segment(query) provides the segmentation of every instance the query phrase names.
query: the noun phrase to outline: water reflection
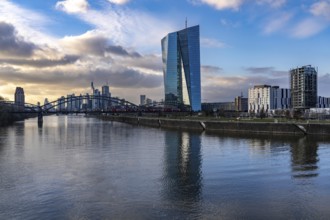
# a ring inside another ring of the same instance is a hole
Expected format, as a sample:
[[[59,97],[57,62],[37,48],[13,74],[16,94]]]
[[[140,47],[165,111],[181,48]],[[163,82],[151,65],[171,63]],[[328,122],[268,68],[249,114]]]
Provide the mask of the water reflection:
[[[173,131],[166,131],[165,138],[164,172],[163,175],[163,188],[162,195],[166,201],[171,201],[171,203],[180,202],[180,203],[190,207],[190,211],[198,212],[199,205],[202,195],[202,174],[201,168],[202,164],[201,151],[201,135],[198,133],[192,133]]]
[[[293,177],[296,178],[305,178],[314,177],[318,176],[318,167],[317,163],[319,162],[318,153],[317,154],[318,148],[318,143],[314,140],[312,138],[304,137],[296,141],[291,143],[291,158]]]

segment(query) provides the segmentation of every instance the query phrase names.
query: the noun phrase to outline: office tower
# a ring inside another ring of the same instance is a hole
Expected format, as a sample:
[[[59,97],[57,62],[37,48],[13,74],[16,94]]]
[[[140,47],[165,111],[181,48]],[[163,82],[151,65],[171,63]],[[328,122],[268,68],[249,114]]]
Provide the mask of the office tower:
[[[264,110],[264,113],[270,113],[272,109],[273,110],[282,110],[290,108],[290,101],[291,99],[290,94],[290,90],[288,89],[283,88],[279,88],[279,86],[261,85],[257,85],[253,87],[255,88],[250,88],[249,90],[248,103],[248,111],[251,113],[256,113],[256,114],[260,113]]]
[[[235,97],[235,110],[240,112],[244,112],[248,111],[248,98],[244,98],[242,94],[241,96],[239,96]]]
[[[201,88],[200,65],[200,49],[199,26],[195,26],[186,28],[177,32],[170,33],[161,40],[162,50],[162,55],[164,79],[165,95],[165,108],[176,108],[197,111],[201,111]]]
[[[111,106],[111,99],[110,101],[111,95],[110,90],[108,85],[104,85],[102,88],[102,99],[101,101],[102,105],[102,109],[104,110],[108,110]]]
[[[65,97],[63,96],[57,100],[57,110],[61,112],[61,111],[65,111],[66,110],[65,107]]]
[[[75,103],[76,97],[75,99],[75,94],[68,94],[67,97],[67,111],[74,111],[75,109]]]
[[[307,66],[304,66],[293,69],[290,70],[291,97],[292,108],[295,109],[300,109],[302,110],[311,108],[315,108],[317,104],[317,72],[313,66],[309,65],[305,65]]]
[[[25,100],[24,89],[20,87],[16,87],[15,94],[15,104],[20,108],[24,108]]]
[[[146,95],[140,95],[140,105],[142,106],[146,105]]]

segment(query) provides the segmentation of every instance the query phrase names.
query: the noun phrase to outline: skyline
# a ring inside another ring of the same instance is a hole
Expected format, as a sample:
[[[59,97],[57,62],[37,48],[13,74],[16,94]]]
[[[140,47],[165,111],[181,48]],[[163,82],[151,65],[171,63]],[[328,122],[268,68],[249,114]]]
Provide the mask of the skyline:
[[[160,40],[167,34],[184,28],[187,16],[188,26],[201,25],[201,62],[202,102],[229,101],[243,92],[246,98],[248,88],[258,84],[278,85],[283,88],[289,88],[289,70],[298,66],[310,65],[318,67],[319,96],[330,97],[330,90],[326,88],[330,81],[330,53],[328,49],[330,32],[329,0],[301,1],[290,2],[286,0],[257,0],[253,1],[199,0],[166,1],[166,3],[156,0],[101,0],[89,1],[85,0],[45,1],[1,0],[0,5],[0,95],[12,100],[16,86],[23,87],[27,98],[27,102],[36,103],[45,99],[54,100],[63,95],[84,93],[89,90],[89,83],[93,81],[100,86],[109,82],[111,93],[134,103],[138,103],[140,93],[156,100],[164,99],[164,89]]]

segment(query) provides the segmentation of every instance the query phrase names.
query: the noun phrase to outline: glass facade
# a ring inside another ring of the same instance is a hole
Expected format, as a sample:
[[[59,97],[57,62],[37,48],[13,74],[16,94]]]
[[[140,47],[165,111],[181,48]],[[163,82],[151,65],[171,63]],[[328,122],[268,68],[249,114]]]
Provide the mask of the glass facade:
[[[171,33],[164,37],[161,42],[162,46],[162,56],[164,77],[165,97],[165,108],[176,108],[195,111],[201,111],[201,88],[200,65],[200,53],[199,30],[199,26],[192,26],[194,27],[187,28],[177,32]]]

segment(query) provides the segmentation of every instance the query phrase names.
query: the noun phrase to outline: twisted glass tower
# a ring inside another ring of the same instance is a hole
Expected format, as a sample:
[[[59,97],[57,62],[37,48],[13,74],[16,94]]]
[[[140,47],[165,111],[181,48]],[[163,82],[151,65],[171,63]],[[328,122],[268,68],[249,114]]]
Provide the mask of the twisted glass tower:
[[[177,32],[170,33],[161,40],[162,48],[162,55],[164,79],[165,95],[165,108],[177,108],[184,110],[201,111],[201,88],[200,65],[200,53],[199,26],[193,26]]]

